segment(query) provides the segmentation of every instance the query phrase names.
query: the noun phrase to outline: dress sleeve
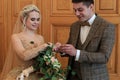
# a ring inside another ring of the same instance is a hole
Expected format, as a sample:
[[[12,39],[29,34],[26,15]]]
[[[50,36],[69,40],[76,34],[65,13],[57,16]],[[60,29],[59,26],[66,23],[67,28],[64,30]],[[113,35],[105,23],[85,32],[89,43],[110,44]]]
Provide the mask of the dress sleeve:
[[[19,57],[23,60],[26,61],[29,60],[37,56],[39,51],[41,51],[44,50],[48,46],[48,44],[44,43],[35,47],[32,47],[27,49],[24,48],[23,44],[17,35],[12,35],[12,44],[13,44],[13,47]],[[41,41],[44,42],[44,41]],[[42,39],[43,40],[43,39]]]

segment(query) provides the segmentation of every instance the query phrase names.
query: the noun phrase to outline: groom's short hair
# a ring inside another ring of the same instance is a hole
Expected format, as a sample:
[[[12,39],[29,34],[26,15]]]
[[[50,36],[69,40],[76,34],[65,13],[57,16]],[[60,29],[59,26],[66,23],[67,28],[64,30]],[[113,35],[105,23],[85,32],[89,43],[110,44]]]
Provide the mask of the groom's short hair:
[[[89,7],[91,4],[94,4],[94,0],[72,0],[72,3],[79,3],[83,2],[83,4]]]

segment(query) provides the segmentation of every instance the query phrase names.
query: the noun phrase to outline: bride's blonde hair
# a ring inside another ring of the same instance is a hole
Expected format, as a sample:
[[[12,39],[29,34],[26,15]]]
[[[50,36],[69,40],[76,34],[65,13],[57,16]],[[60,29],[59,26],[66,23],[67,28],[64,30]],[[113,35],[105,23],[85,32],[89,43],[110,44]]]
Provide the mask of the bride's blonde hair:
[[[40,11],[37,6],[33,5],[35,4],[32,4],[25,6],[20,12],[18,16],[18,18],[15,25],[13,32],[14,33],[18,33],[22,31],[24,27],[26,19],[28,18],[30,12],[35,11],[39,13],[40,15],[40,23],[41,21],[41,16]]]

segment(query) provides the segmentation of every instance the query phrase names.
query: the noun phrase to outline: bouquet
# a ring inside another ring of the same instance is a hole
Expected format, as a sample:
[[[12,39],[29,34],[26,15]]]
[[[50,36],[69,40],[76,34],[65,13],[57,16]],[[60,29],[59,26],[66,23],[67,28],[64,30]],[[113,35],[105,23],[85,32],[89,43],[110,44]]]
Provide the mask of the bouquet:
[[[52,51],[53,46],[48,46],[44,51],[40,51],[38,56],[35,58],[35,62],[33,66],[34,69],[43,75],[40,79],[41,80],[60,80],[58,79],[62,80],[66,80],[65,75],[67,70],[66,69],[62,69],[61,66],[61,65],[57,59],[55,57],[55,52]]]

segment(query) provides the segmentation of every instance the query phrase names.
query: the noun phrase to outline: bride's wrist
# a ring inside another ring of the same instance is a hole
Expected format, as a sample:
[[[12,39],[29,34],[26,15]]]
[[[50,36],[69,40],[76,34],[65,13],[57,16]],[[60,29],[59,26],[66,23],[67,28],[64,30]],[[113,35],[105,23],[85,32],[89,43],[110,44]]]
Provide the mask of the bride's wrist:
[[[49,45],[46,43],[45,42],[44,47],[47,47]]]
[[[46,44],[45,42],[45,47],[49,46],[50,44],[48,41]]]

